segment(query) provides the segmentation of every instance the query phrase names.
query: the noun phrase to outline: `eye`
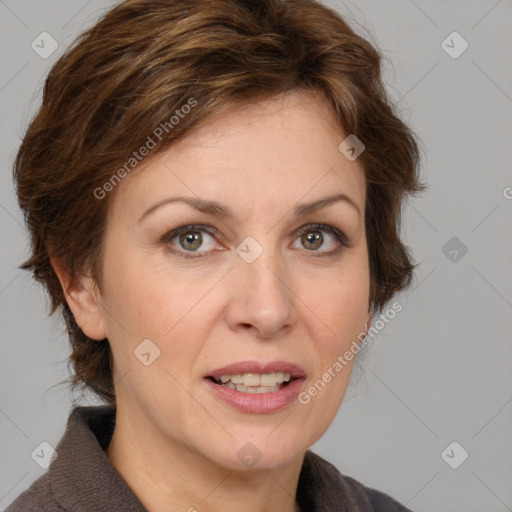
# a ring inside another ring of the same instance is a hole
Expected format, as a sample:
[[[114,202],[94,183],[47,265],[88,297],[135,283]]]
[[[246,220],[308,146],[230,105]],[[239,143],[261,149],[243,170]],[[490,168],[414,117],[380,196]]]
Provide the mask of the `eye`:
[[[215,247],[216,242],[210,229],[205,226],[199,225],[187,225],[175,229],[167,233],[162,240],[166,245],[170,245],[178,249],[178,251],[172,251],[186,258],[198,258],[206,256],[206,254],[195,255],[187,254],[192,252],[199,253],[207,253]],[[202,247],[205,250],[198,250]]]
[[[162,237],[162,243],[173,253],[185,258],[196,259],[208,256],[209,252],[215,249],[216,241],[214,237],[215,230],[207,226],[195,224],[182,226],[170,231]],[[344,248],[350,247],[350,243],[346,235],[341,231],[333,226],[322,224],[311,224],[303,227],[298,231],[299,241],[304,249],[311,253],[311,256],[320,257],[324,257],[333,256],[339,253]],[[317,250],[326,245],[327,240],[327,246],[326,250]],[[172,249],[168,246],[173,246],[176,250]]]
[[[311,224],[301,228],[298,233],[299,237],[299,242],[307,251],[320,253],[317,256],[330,256],[339,253],[344,247],[347,248],[351,246],[346,235],[341,231],[333,226],[321,224]],[[327,245],[326,250],[320,251],[318,249],[325,245],[327,239]],[[328,233],[328,237],[324,237],[324,233]]]

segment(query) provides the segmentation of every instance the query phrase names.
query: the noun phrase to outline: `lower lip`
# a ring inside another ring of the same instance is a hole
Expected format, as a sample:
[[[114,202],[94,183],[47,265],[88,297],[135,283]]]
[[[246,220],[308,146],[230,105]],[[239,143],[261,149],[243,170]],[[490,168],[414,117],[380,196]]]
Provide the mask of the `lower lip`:
[[[287,407],[297,399],[304,379],[300,378],[295,379],[289,384],[280,390],[275,392],[253,394],[237,391],[215,383],[206,377],[205,382],[216,395],[219,398],[232,407],[240,411],[250,413],[271,413],[279,411]]]

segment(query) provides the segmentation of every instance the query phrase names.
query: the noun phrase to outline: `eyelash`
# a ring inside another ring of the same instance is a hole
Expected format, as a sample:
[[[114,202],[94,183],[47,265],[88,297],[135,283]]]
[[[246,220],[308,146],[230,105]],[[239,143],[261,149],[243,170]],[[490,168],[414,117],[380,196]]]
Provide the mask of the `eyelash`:
[[[309,224],[300,228],[297,233],[297,238],[308,232],[319,231],[324,231],[330,233],[335,237],[339,244],[337,248],[328,252],[320,251],[311,251],[310,257],[331,257],[336,255],[341,252],[344,248],[350,248],[351,245],[347,236],[340,230],[332,226],[320,223]],[[181,234],[194,231],[197,232],[205,231],[214,238],[215,232],[209,226],[197,224],[182,226],[170,231],[163,236],[161,241],[167,246],[175,238]],[[204,251],[198,255],[192,256],[193,252],[176,250],[167,248],[170,252],[186,259],[199,259],[209,256],[209,251]]]

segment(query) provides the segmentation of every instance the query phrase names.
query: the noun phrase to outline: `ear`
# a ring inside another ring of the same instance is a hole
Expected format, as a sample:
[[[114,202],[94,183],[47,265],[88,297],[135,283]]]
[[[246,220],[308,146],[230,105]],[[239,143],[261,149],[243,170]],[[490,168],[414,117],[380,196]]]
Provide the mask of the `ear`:
[[[75,282],[71,285],[71,277],[66,267],[62,258],[51,257],[50,262],[59,279],[65,295],[66,301],[74,316],[76,322],[83,332],[90,338],[96,340],[104,340],[107,336],[107,332],[105,326],[103,310],[100,304],[100,295],[95,282],[91,277],[85,276],[80,276],[76,278]]]

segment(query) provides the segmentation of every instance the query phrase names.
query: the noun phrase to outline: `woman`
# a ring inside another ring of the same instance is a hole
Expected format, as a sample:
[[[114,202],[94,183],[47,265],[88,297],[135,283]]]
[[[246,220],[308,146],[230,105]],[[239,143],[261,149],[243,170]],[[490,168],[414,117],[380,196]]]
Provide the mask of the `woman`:
[[[17,193],[31,233],[32,256],[24,265],[48,290],[55,310],[63,311],[72,345],[73,384],[94,391],[111,405],[73,408],[49,470],[16,499],[7,510],[108,510],[389,511],[408,510],[394,499],[347,476],[309,450],[333,421],[346,391],[355,355],[364,347],[373,316],[382,312],[394,294],[410,285],[414,264],[399,235],[402,200],[423,188],[418,179],[418,150],[414,135],[395,114],[382,85],[379,52],[350,29],[337,13],[311,0],[210,1],[128,0],[113,8],[57,61],[46,81],[42,105],[28,129],[14,164]]]

